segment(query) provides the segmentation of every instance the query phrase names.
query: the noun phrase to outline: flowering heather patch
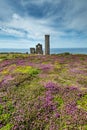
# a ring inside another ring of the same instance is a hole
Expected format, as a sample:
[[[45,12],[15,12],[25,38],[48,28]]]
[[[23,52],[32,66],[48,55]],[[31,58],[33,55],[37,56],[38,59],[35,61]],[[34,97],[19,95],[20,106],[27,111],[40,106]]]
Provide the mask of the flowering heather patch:
[[[0,54],[0,109],[0,130],[86,130],[87,128],[87,55],[69,55],[64,54],[56,55],[47,55],[49,56],[42,55],[38,55],[16,54]]]
[[[8,81],[10,81],[14,79],[11,75],[6,75],[8,76],[5,76],[3,80],[3,84],[8,83]]]
[[[44,71],[51,70],[52,69],[52,65],[48,64],[42,64],[40,65],[40,69],[42,69]]]

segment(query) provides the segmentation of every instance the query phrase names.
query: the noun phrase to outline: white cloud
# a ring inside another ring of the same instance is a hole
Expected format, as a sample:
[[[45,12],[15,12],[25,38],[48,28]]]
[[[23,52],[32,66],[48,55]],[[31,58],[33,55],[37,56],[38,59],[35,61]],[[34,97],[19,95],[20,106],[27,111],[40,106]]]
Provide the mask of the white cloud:
[[[45,19],[40,20],[29,17],[30,18],[23,18],[17,14],[14,13],[12,16],[12,17],[11,21],[7,23],[7,22],[3,24],[9,28],[5,28],[5,30],[3,27],[3,31],[8,32],[6,33],[10,33],[14,35],[16,35],[14,34],[21,36],[23,35],[23,33],[16,30],[10,28],[15,28],[22,29],[28,32],[27,37],[27,38],[40,39],[40,37],[43,37],[41,36],[47,33],[49,33],[53,31],[51,28],[52,27],[46,27],[45,24],[48,23],[49,20],[46,21]]]
[[[83,35],[87,35],[87,7],[86,0],[65,0],[67,1],[61,0],[54,0],[56,1],[50,0],[28,0],[20,0],[18,3],[21,5],[25,12],[20,8],[16,10],[16,4],[15,7],[14,6],[13,7],[9,4],[5,1],[7,0],[3,0],[0,6],[0,17],[6,19],[2,22],[1,20],[0,24],[1,28],[0,29],[0,33],[3,32],[1,33],[9,34],[16,37],[19,37],[20,41],[26,44],[27,45],[29,41],[29,44],[36,42],[44,42],[44,35],[47,34],[52,34],[50,35],[54,37],[53,38],[56,44],[57,44],[57,41],[61,43],[62,45],[62,42],[66,42],[62,39],[61,40],[61,36],[71,36],[76,40],[77,35],[78,31],[84,32],[83,33]],[[38,17],[30,16],[29,14],[29,10],[26,9],[26,5],[27,7],[29,3],[39,5],[35,7],[39,7],[39,6],[43,7],[42,5],[46,3],[44,2],[48,2],[50,6],[50,10],[49,8],[45,10],[45,8],[42,8],[41,12],[42,11],[46,12],[46,16],[45,14],[42,18]],[[69,33],[65,30],[71,30],[71,32]],[[20,15],[22,14],[22,11],[24,15]],[[70,42],[74,43],[71,41],[70,41]],[[66,43],[68,42],[67,40]],[[14,10],[13,8],[14,7]]]
[[[87,19],[87,3],[86,5],[87,1],[85,0],[72,0],[74,1],[70,0],[70,3],[69,1],[68,6],[65,10],[66,13],[65,14],[63,18],[64,20],[64,25],[66,29],[72,29],[76,31],[76,30],[79,31],[83,31],[87,30],[87,21],[86,23]]]
[[[14,13],[12,16],[13,19],[18,20],[20,19],[20,16],[18,14]]]
[[[3,48],[21,48],[19,49],[23,48],[27,48],[27,49],[31,47],[29,46],[33,46],[34,48],[34,43],[32,43],[26,40],[21,40],[23,41],[19,40],[16,41],[12,40],[7,40],[3,39],[5,40],[0,40],[0,46]]]

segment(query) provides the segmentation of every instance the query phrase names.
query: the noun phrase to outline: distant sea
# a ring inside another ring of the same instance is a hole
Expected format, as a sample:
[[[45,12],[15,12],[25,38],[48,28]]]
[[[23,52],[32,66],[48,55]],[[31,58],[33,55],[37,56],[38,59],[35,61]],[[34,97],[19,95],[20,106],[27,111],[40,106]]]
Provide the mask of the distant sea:
[[[51,54],[58,54],[68,52],[72,54],[87,54],[87,48],[51,48],[50,51]],[[16,49],[10,48],[0,48],[0,53],[3,52],[3,53],[12,52],[22,53],[26,53],[26,52],[30,53],[30,50],[28,49],[18,49],[14,48]]]

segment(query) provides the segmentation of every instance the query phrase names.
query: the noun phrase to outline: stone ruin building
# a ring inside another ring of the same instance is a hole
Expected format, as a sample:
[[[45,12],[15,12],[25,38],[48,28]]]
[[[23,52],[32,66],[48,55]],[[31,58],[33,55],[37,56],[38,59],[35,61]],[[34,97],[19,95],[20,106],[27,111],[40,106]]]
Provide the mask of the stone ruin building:
[[[36,48],[30,48],[30,53],[33,54],[43,54],[42,46],[39,42],[36,46]]]
[[[35,54],[35,48],[30,48],[30,52],[31,54]]]
[[[38,43],[36,46],[36,48],[30,48],[30,54],[43,54],[42,44]],[[50,36],[49,35],[45,35],[45,55],[49,55],[50,53],[50,39],[49,41]]]
[[[42,46],[39,42],[36,46],[36,54],[43,54]]]

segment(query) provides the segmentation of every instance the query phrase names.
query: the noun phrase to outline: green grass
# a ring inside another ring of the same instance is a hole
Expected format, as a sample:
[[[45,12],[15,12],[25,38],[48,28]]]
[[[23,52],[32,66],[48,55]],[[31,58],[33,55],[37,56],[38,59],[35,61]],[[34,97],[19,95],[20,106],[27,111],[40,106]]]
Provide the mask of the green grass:
[[[3,107],[0,103],[0,116],[3,112]]]
[[[61,96],[57,95],[54,97],[54,102],[58,103],[58,108],[60,108],[63,104],[63,98],[62,100]]]
[[[4,114],[0,115],[0,121],[5,123],[9,122],[10,116],[11,118],[11,115],[7,113],[8,114]]]
[[[10,129],[14,126],[13,125],[9,123],[7,124],[5,125],[7,126],[2,127],[0,130],[12,130]]]
[[[3,125],[4,123],[4,125],[0,130],[11,130],[11,129],[13,125],[10,124],[11,119],[12,115],[12,114],[14,111],[14,107],[11,101],[3,100],[4,101],[5,101],[3,105],[0,105],[0,121]],[[6,96],[5,98],[7,99]]]
[[[78,107],[80,107],[87,111],[87,95],[84,95],[81,99],[77,101]]]

